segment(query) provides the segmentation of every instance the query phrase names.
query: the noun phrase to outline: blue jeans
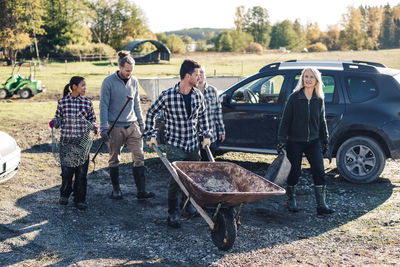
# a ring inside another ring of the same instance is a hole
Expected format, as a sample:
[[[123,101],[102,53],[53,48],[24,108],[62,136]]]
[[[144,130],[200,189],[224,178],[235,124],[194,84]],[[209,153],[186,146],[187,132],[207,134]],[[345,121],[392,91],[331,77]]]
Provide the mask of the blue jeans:
[[[323,158],[320,141],[318,139],[307,142],[300,142],[288,141],[286,146],[287,152],[287,156],[291,164],[291,170],[288,177],[287,184],[291,186],[296,185],[298,181],[301,174],[301,166],[303,154],[305,155],[311,167],[312,177],[313,177],[314,185],[326,185],[325,174],[323,162]]]

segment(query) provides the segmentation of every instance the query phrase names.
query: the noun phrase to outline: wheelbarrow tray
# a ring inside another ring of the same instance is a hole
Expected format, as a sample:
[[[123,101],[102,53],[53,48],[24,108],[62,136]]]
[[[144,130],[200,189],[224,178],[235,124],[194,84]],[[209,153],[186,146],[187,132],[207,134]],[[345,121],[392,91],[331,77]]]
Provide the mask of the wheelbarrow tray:
[[[279,186],[248,170],[230,162],[203,162],[177,161],[172,163],[178,174],[179,178],[191,196],[200,206],[211,207],[218,205],[220,203],[227,206],[236,206],[242,203],[248,203],[271,196],[285,194],[285,190]],[[207,184],[209,181],[213,181],[215,186],[213,188],[213,183]]]

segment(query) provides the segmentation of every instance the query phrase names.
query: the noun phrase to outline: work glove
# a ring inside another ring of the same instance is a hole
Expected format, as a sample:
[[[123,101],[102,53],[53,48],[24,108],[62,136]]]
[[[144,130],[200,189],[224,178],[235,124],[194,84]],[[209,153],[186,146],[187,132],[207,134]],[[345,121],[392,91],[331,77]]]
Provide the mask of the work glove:
[[[286,147],[285,143],[281,142],[280,141],[277,145],[277,150],[278,154],[284,154],[283,150],[287,149],[286,148]]]
[[[99,134],[99,126],[95,123],[92,124],[92,129],[96,136],[97,135]]]
[[[324,143],[322,146],[322,154],[324,155],[328,152],[329,148],[329,144],[328,143]]]
[[[101,137],[105,143],[106,142],[109,140],[108,129],[109,128],[103,128],[100,133]]]
[[[55,118],[53,119],[49,122],[49,124],[50,128],[54,128],[53,127],[57,129],[57,127],[58,129],[60,125],[57,119]]]
[[[158,144],[155,137],[150,137],[146,139],[146,143],[149,147],[150,148],[152,149],[153,148],[153,144],[157,146]]]
[[[210,147],[211,141],[210,143],[210,138],[206,138],[204,137],[202,142],[201,143],[203,149],[207,148],[205,147],[208,146]]]

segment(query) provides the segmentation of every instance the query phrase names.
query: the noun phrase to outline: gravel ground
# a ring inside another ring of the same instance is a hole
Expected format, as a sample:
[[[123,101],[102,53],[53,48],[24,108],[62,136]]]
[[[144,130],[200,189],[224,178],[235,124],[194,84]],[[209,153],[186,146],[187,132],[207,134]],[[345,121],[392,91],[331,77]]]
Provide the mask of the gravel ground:
[[[22,150],[22,163],[18,174],[10,180],[0,185],[0,266],[109,266],[114,265],[191,266],[331,266],[400,265],[400,178],[399,161],[388,160],[384,173],[376,182],[365,185],[349,184],[338,175],[334,164],[326,162],[328,181],[328,202],[337,211],[331,216],[316,216],[314,193],[308,168],[305,161],[298,196],[299,212],[295,214],[287,213],[285,206],[286,196],[273,196],[245,205],[241,213],[241,225],[233,248],[227,252],[218,250],[212,242],[207,225],[201,217],[182,219],[182,229],[169,229],[166,224],[167,212],[167,187],[169,174],[155,154],[146,149],[147,189],[156,193],[156,198],[143,203],[136,201],[136,190],[131,172],[130,152],[123,150],[121,169],[121,187],[124,194],[124,200],[112,200],[108,198],[111,188],[106,166],[107,156],[104,150],[96,159],[96,172],[92,173],[93,163],[89,166],[88,189],[88,209],[84,211],[77,210],[70,204],[66,207],[58,205],[60,179],[60,168],[55,165],[50,148],[50,134],[44,122],[43,125],[17,125],[16,130],[9,133],[15,137]],[[233,162],[255,173],[263,176],[275,156],[237,153],[227,153],[216,160]],[[96,141],[94,149],[100,144]]]

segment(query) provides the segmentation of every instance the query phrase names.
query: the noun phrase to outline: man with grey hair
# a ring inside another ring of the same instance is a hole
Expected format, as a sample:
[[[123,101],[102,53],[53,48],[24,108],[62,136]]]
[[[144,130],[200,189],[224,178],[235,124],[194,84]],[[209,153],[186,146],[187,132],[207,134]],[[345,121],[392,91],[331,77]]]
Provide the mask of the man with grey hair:
[[[201,66],[200,70],[199,81],[197,87],[203,94],[204,96],[205,103],[208,120],[208,122],[210,129],[210,149],[213,155],[215,154],[215,149],[218,142],[224,142],[225,138],[225,126],[224,126],[222,110],[221,102],[219,101],[218,92],[216,88],[206,82],[206,74],[205,67]],[[200,147],[200,156],[202,161],[209,161],[206,150]]]
[[[119,51],[118,56],[119,70],[105,78],[101,86],[100,101],[100,125],[101,135],[104,140],[108,141],[109,155],[108,165],[113,189],[110,196],[113,199],[122,199],[122,193],[120,189],[119,178],[119,164],[122,147],[126,144],[132,153],[133,167],[133,175],[137,188],[137,199],[142,200],[149,198],[154,197],[154,193],[145,191],[145,171],[142,134],[144,130],[144,125],[140,103],[139,90],[139,84],[137,78],[132,75],[135,62],[128,51]],[[108,129],[114,122],[126,101],[128,96],[134,98],[128,104],[122,113],[111,132],[108,135]]]

